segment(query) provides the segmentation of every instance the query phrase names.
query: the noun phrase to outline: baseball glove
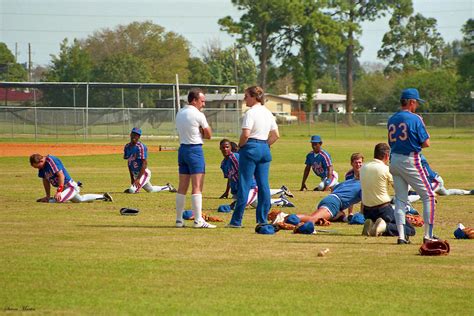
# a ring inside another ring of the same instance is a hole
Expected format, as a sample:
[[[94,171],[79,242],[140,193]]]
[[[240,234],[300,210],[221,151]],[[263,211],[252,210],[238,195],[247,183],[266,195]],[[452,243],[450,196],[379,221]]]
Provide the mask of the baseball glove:
[[[315,225],[320,226],[327,226],[331,225],[330,221],[327,220],[323,218],[318,219],[315,223]]]
[[[413,226],[417,227],[421,227],[424,225],[424,221],[422,217],[419,215],[406,214],[406,220]]]
[[[139,212],[139,210],[138,209],[128,208],[121,208],[120,210],[120,214],[126,216],[134,216],[138,214]]]
[[[223,222],[224,220],[218,217],[214,216],[207,215],[206,213],[202,213],[202,216],[205,221],[210,222]]]
[[[279,223],[274,224],[275,227],[276,225],[279,229],[280,230],[293,230],[297,227],[296,226],[288,223],[283,222],[279,222]]]
[[[469,227],[467,227],[463,229],[463,231],[467,236],[468,239],[474,239],[474,229]]]
[[[423,244],[422,245],[419,250],[420,255],[425,256],[430,256],[447,255],[450,251],[450,247],[449,243],[445,240],[435,240],[433,241],[428,241]]]

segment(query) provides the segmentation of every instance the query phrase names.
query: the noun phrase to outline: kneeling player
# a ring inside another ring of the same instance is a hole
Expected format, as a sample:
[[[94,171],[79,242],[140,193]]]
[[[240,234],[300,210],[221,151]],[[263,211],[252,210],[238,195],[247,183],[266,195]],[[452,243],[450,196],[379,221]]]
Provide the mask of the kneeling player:
[[[51,155],[45,156],[38,154],[34,154],[30,156],[30,163],[33,168],[39,169],[38,176],[43,179],[43,183],[46,195],[42,198],[38,199],[37,202],[44,202],[48,203],[73,201],[77,203],[82,202],[88,202],[96,200],[113,201],[112,197],[108,193],[100,194],[91,194],[79,195],[80,189],[76,182],[72,180],[66,169],[59,158]],[[52,199],[51,197],[51,186],[58,188]]]
[[[147,167],[147,146],[139,141],[142,131],[138,128],[133,128],[130,135],[130,142],[125,145],[124,150],[124,159],[128,159],[128,166],[131,182],[131,186],[123,192],[128,193],[138,193],[142,187],[146,192],[159,192],[163,191],[176,192],[176,190],[169,182],[164,186],[153,186],[150,181],[151,179],[151,172]]]

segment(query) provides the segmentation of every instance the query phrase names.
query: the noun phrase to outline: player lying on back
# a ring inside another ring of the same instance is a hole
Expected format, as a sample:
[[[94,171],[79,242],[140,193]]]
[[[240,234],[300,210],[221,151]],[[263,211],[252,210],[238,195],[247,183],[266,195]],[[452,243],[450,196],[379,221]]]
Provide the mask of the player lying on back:
[[[31,166],[39,170],[38,175],[43,180],[43,184],[45,191],[45,197],[38,199],[37,202],[44,202],[48,203],[73,201],[77,203],[82,202],[88,202],[96,200],[113,201],[112,197],[108,193],[100,194],[91,194],[79,195],[80,189],[77,183],[73,181],[60,159],[52,155],[44,156],[37,154],[32,154],[29,159]],[[56,192],[51,198],[51,186],[57,188]]]
[[[426,158],[423,154],[420,154],[421,164],[426,175],[431,185],[432,189],[436,194],[445,196],[448,195],[474,195],[474,190],[453,189],[449,189],[445,188],[443,179],[436,171],[432,170]],[[416,201],[420,199],[420,196],[415,194],[409,195],[410,202]]]
[[[223,172],[224,178],[228,178],[226,190],[219,198],[227,198],[230,192],[234,201],[236,200],[238,191],[239,175],[239,162],[238,145],[227,139],[223,139],[220,143],[220,149],[224,158],[221,163],[221,169]],[[293,203],[287,200],[285,196],[293,197],[293,194],[288,190],[286,186],[283,186],[279,189],[270,189],[270,195],[280,195],[280,199],[271,199],[271,206],[294,207]],[[250,205],[254,207],[257,207],[258,188],[254,179],[248,197],[247,206]]]
[[[147,167],[147,146],[139,141],[142,133],[141,129],[137,128],[133,128],[130,134],[130,142],[124,146],[124,154],[123,158],[128,160],[128,168],[131,182],[131,186],[123,192],[128,193],[138,193],[142,187],[146,192],[161,192],[163,191],[176,192],[176,190],[169,182],[164,186],[153,186],[150,181],[151,179],[151,172]]]
[[[300,191],[307,190],[306,181],[311,169],[322,180],[314,189],[316,191],[328,191],[334,187],[338,182],[338,174],[334,170],[332,163],[331,157],[328,152],[322,149],[322,140],[320,136],[316,135],[311,137],[311,145],[313,150],[306,156],[305,167],[302,181]]]

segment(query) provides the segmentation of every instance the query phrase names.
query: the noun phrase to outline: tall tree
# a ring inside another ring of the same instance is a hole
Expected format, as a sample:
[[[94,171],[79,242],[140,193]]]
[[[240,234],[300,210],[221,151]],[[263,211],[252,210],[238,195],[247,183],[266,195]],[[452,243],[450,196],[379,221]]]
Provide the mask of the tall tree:
[[[265,89],[267,85],[267,73],[275,48],[279,41],[282,24],[288,12],[288,4],[292,1],[280,0],[261,0],[257,1],[249,0],[232,0],[232,3],[243,13],[238,22],[229,16],[222,18],[218,21],[222,29],[230,34],[238,36],[238,43],[252,46],[255,50],[259,59],[259,71],[258,84]]]
[[[9,81],[25,81],[27,78],[27,73],[23,66],[17,63],[14,56],[5,43],[0,42],[0,80]]]
[[[193,57],[189,59],[188,63],[188,67],[190,74],[189,79],[189,83],[194,84],[210,84],[210,83],[212,79],[211,74],[210,74],[208,65],[202,61],[199,57]]]
[[[437,21],[433,18],[426,18],[420,14],[408,16],[407,20],[404,15],[393,16],[389,23],[391,28],[384,36],[382,46],[378,53],[378,57],[389,62],[387,70],[418,69],[427,69],[438,65],[442,62],[440,57],[443,51],[444,43],[442,38],[436,27]]]
[[[351,114],[353,110],[353,73],[354,57],[360,54],[361,48],[356,38],[361,34],[361,23],[367,21],[373,21],[385,15],[392,6],[392,0],[337,0],[332,2],[334,13],[334,17],[345,24],[345,30],[344,35],[346,48],[345,52],[346,72],[345,70],[346,94],[347,123],[352,125],[352,118]],[[398,5],[411,6],[411,0],[401,0]]]
[[[131,55],[138,57],[146,64],[151,75],[149,80],[157,82],[175,82],[175,74],[179,75],[181,81],[187,82],[189,77],[188,62],[190,56],[189,49],[189,44],[185,38],[173,32],[166,32],[164,28],[149,21],[145,22],[134,22],[127,25],[120,25],[113,29],[105,29],[96,32],[83,41],[83,45],[93,59],[94,64],[98,64],[103,60],[107,58],[121,53]]]

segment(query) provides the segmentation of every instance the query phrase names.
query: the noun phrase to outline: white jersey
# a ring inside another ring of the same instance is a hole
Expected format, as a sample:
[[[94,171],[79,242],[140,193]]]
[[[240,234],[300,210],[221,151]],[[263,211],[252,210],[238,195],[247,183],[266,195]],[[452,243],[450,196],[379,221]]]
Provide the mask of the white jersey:
[[[271,112],[264,106],[259,103],[257,103],[248,110],[245,114],[243,118],[242,125],[242,129],[249,129],[250,133],[249,138],[261,140],[267,140],[270,131],[278,129],[275,118]]]
[[[203,140],[199,127],[201,127],[204,129],[210,127],[204,114],[195,107],[191,105],[187,105],[178,112],[176,118],[176,125],[179,136],[180,144],[203,144]]]

